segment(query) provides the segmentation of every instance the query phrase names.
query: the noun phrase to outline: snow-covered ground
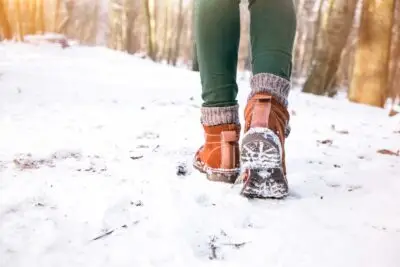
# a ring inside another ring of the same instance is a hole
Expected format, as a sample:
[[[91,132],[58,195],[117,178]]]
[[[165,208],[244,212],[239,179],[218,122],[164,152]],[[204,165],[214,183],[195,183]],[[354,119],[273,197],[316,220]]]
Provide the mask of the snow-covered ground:
[[[290,97],[292,132],[287,141],[288,173],[291,192],[286,200],[248,200],[238,195],[240,187],[210,182],[191,168],[191,160],[204,135],[199,123],[200,87],[198,74],[157,64],[103,48],[72,47],[64,50],[54,45],[0,44],[0,267],[105,266],[147,266],[312,267],[400,267],[400,157],[376,152],[385,148],[396,153],[400,148],[400,115],[388,118],[386,110],[352,104],[345,101],[305,95],[293,90]],[[248,88],[247,80],[240,80],[240,102],[243,109]]]

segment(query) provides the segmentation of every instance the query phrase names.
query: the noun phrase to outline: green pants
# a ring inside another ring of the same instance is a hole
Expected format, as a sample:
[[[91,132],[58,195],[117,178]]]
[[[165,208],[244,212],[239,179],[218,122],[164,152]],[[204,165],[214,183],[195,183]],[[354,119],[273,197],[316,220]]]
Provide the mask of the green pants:
[[[237,62],[240,33],[240,23],[239,0],[195,0],[195,30],[197,53],[199,64],[202,87],[203,107],[218,107],[231,106],[237,104],[236,99],[238,88],[236,81]],[[290,80],[292,65],[292,52],[296,26],[296,18],[293,0],[249,0],[250,20],[250,32],[252,63],[252,70],[254,75],[260,73],[269,73]]]

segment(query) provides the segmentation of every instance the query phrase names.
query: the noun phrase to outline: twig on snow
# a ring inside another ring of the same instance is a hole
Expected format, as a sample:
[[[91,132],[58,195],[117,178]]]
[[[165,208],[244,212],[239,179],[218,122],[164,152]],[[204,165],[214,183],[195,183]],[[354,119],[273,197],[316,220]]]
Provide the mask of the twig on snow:
[[[91,241],[95,241],[101,239],[110,235],[116,231],[120,229],[124,229],[128,228],[128,225],[125,224],[121,226],[110,230],[92,239]],[[139,223],[140,221],[138,220],[136,221],[135,221],[130,225],[135,225]]]
[[[228,246],[232,246],[238,249],[242,248],[242,247],[248,243],[250,242],[242,242],[240,243],[223,243],[220,245]]]

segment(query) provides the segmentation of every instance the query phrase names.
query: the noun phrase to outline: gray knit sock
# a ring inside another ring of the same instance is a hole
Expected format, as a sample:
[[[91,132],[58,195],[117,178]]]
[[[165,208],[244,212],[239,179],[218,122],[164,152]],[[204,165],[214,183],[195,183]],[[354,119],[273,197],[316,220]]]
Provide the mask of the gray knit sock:
[[[224,124],[239,124],[238,105],[234,105],[236,106],[220,107],[202,107],[201,110],[201,123],[206,126],[214,126]]]
[[[249,99],[255,95],[255,94],[265,92],[270,94],[279,102],[286,108],[288,105],[288,96],[290,89],[290,82],[283,78],[273,74],[267,73],[261,73],[254,75],[251,79],[251,92],[249,96]]]

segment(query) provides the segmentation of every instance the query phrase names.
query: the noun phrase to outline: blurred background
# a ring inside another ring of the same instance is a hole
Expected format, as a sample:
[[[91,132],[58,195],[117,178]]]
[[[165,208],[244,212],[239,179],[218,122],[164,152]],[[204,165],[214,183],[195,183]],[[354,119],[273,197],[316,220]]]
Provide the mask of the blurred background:
[[[294,0],[297,12],[298,25],[293,56],[293,83],[304,92],[334,97],[341,93],[351,101],[391,109],[400,104],[400,0]],[[58,42],[65,48],[73,44],[96,46],[104,46],[159,62],[197,71],[193,26],[194,0],[0,0],[0,41],[37,42],[43,41]],[[247,4],[244,0],[241,4],[241,37],[238,71],[250,71],[251,65],[249,50],[248,26],[250,17],[247,8]]]

